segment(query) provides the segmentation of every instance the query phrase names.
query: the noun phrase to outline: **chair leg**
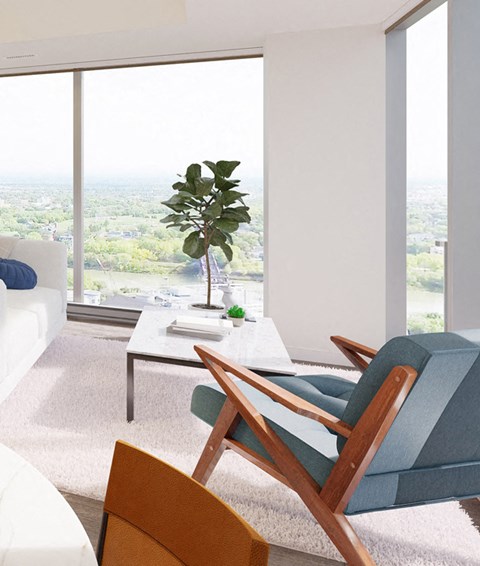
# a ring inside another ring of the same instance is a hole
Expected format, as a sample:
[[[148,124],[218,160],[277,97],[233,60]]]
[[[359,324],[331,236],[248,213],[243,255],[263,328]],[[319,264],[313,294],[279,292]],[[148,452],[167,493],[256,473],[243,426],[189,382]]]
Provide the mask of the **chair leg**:
[[[317,505],[310,505],[306,504],[322,528],[344,558],[349,566],[375,566],[375,562],[368,551],[343,513],[333,513],[325,504]]]
[[[222,442],[224,438],[233,434],[241,419],[241,417],[233,403],[227,398],[214,426],[194,471],[191,477],[202,484],[205,485],[221,457],[226,447]]]
[[[313,482],[309,476],[305,477],[302,473],[294,473],[304,469],[295,470],[299,464],[296,460],[290,463],[290,469],[283,469],[282,461],[282,469],[292,486],[319,524],[350,566],[375,566],[375,562],[342,511],[335,512],[322,497],[322,492]]]

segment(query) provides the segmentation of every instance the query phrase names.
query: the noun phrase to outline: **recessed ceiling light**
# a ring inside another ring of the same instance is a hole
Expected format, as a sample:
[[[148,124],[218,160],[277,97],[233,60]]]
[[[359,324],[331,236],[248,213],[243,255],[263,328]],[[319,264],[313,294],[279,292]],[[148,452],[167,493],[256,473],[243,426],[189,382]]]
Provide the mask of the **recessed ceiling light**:
[[[34,54],[23,54],[21,55],[16,55],[6,56],[5,59],[17,59],[32,58],[37,56]]]

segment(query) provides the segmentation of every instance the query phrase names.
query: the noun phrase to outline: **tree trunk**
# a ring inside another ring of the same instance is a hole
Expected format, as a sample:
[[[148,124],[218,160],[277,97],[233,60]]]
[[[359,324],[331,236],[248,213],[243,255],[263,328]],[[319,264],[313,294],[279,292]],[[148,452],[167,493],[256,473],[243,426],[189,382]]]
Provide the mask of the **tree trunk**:
[[[205,256],[206,260],[207,280],[207,306],[210,307],[211,303],[211,270],[209,254],[209,247],[207,237],[207,231],[206,229],[204,234],[205,244]]]

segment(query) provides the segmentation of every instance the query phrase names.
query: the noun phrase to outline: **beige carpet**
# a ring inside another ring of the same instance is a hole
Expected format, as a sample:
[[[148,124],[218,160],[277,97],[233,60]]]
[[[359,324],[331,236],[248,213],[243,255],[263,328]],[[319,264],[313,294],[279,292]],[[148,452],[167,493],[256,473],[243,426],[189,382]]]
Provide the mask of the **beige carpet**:
[[[197,383],[212,380],[205,370],[145,363],[139,364],[136,374],[136,422],[127,425],[125,418],[125,342],[65,335],[57,339],[0,408],[0,440],[25,457],[51,480],[57,487],[70,492],[98,498],[104,494],[114,442],[119,437],[155,454],[191,474],[210,429],[189,413],[190,394]],[[480,565],[480,536],[458,504],[453,502],[420,508],[374,513],[351,518],[355,527],[379,565]],[[209,482],[209,487],[230,503],[271,542],[339,560],[340,556],[295,494],[233,453],[226,453]],[[303,373],[316,373],[315,368],[302,366]]]

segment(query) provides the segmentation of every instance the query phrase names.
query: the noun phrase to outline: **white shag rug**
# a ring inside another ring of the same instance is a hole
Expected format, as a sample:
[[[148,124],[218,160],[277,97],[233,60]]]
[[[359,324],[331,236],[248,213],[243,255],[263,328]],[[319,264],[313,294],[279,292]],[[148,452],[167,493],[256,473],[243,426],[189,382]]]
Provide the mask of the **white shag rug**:
[[[0,408],[0,441],[25,457],[60,489],[99,499],[104,496],[115,439],[123,439],[162,458],[188,473],[192,472],[211,428],[189,413],[191,391],[199,383],[212,380],[206,370],[136,361],[135,400],[135,422],[128,424],[125,417],[125,342],[74,336],[58,337]],[[451,502],[428,506],[367,514],[351,518],[354,528],[380,566],[427,566],[480,565],[480,535],[458,503]],[[270,542],[341,561],[340,555],[295,494],[235,454],[228,451],[221,459],[207,486],[229,503]],[[301,373],[317,373],[319,369],[312,366],[300,366]],[[355,372],[336,372],[345,375],[355,376]]]

